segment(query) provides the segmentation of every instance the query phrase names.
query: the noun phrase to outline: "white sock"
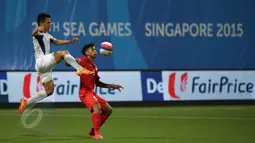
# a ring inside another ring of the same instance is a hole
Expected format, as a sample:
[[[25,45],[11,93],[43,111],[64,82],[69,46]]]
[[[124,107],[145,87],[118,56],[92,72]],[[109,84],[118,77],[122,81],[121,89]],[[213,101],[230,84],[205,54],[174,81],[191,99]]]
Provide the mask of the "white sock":
[[[45,91],[46,90],[42,90],[38,92],[37,91],[37,95],[29,98],[28,100],[27,98],[27,105],[29,105],[33,103],[37,103],[47,97],[47,95]]]
[[[74,57],[69,54],[68,54],[64,56],[64,60],[70,65],[77,70],[80,71],[84,68],[80,66],[77,62]]]

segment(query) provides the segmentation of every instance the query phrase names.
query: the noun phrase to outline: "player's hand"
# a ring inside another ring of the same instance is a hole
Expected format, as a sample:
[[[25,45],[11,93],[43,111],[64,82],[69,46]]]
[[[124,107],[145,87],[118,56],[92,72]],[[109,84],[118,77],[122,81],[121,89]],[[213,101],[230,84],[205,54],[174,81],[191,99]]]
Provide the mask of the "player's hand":
[[[120,85],[116,85],[112,84],[111,83],[110,88],[117,89],[120,93],[122,88],[123,90],[124,88],[124,87]]]
[[[75,43],[79,41],[79,38],[74,38],[71,40],[70,41],[71,44]]]
[[[40,26],[36,29],[40,32],[43,33],[44,31],[44,26]]]

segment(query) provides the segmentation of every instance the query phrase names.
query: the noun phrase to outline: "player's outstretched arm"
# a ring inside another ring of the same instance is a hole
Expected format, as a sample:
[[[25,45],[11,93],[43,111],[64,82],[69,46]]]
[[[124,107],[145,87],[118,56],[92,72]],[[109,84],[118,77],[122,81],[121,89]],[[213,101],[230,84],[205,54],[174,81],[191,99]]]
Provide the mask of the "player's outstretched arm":
[[[78,42],[79,40],[79,38],[74,38],[71,40],[61,40],[55,39],[51,42],[54,43],[52,44],[59,45],[72,44]]]
[[[95,83],[96,86],[104,88],[111,88],[119,90],[120,93],[122,91],[120,90],[124,88],[124,87],[120,85],[110,84],[103,83],[103,82],[98,79],[97,79]]]

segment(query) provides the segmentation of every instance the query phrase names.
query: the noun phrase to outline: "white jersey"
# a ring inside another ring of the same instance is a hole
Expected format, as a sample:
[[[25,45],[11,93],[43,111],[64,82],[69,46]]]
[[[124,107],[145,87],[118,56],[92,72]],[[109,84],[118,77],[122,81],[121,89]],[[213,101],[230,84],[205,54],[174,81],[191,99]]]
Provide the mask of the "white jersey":
[[[50,43],[54,40],[56,39],[48,33],[43,33],[37,32],[39,33],[35,36],[33,36],[33,43],[35,52],[35,56],[36,58],[40,57],[44,55],[46,55],[50,53]]]

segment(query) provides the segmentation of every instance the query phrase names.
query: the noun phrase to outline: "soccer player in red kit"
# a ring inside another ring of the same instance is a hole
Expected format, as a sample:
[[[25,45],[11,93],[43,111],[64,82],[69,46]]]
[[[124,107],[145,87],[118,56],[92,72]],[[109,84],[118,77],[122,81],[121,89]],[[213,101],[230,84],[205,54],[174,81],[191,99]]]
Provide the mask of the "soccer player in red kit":
[[[90,129],[89,134],[95,139],[103,139],[103,138],[100,134],[99,130],[100,128],[111,114],[112,113],[112,109],[110,105],[101,97],[97,95],[96,94],[94,90],[95,86],[95,85],[99,87],[106,88],[112,88],[121,91],[122,86],[120,85],[108,84],[104,83],[99,80],[100,78],[98,74],[98,70],[94,62],[95,59],[97,54],[96,49],[94,44],[88,44],[83,47],[82,52],[86,57],[81,57],[76,59],[79,64],[86,69],[92,71],[94,71],[95,75],[81,75],[80,78],[80,87],[79,96],[81,101],[85,104],[92,114],[92,118],[93,128]]]

